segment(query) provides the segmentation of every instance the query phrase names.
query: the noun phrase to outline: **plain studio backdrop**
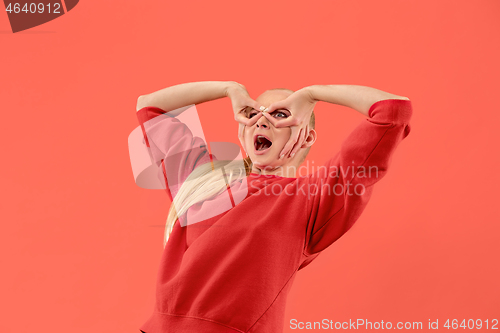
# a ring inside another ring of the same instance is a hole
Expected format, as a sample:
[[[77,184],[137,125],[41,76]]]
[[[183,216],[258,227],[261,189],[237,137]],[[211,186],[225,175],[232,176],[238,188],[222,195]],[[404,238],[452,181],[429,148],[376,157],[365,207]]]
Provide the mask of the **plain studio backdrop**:
[[[0,254],[1,268],[1,329],[7,332],[136,332],[153,311],[157,274],[169,201],[164,190],[143,190],[134,183],[127,145],[128,136],[138,125],[135,110],[137,97],[175,84],[195,81],[228,80],[244,83],[253,99],[268,88],[284,87],[296,90],[311,84],[352,84],[369,86],[410,98],[413,106],[412,131],[396,151],[387,176],[377,184],[370,203],[353,228],[297,275],[286,309],[285,332],[292,332],[289,321],[345,321],[362,319],[374,322],[422,322],[425,332],[429,321],[439,320],[440,330],[447,319],[483,320],[500,319],[499,220],[499,117],[500,2],[496,1],[233,1],[85,1],[63,16],[24,32],[12,34],[6,13],[0,13],[2,132],[2,172]],[[350,108],[318,102],[316,109],[318,139],[305,162],[319,166],[337,152],[343,140],[365,117]],[[239,143],[229,98],[197,106],[207,140]]]

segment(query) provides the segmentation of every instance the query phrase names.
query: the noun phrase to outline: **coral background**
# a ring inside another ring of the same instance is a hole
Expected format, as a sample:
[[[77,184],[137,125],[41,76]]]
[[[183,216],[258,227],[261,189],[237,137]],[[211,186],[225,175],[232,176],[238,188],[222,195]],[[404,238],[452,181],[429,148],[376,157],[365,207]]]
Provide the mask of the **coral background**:
[[[371,202],[354,227],[298,275],[289,297],[284,326],[291,333],[290,320],[306,321],[363,319],[375,322],[422,321],[425,332],[429,321],[439,320],[440,330],[447,319],[500,319],[500,270],[498,264],[500,231],[498,206],[500,121],[498,101],[500,45],[500,2],[491,0],[469,1],[263,1],[104,1],[86,0],[65,15],[40,26],[13,35],[5,12],[0,14],[1,63],[0,98],[2,105],[2,171],[0,254],[1,268],[1,329],[10,332],[136,332],[153,311],[156,278],[169,203],[165,191],[140,189],[134,182],[127,147],[128,134],[139,125],[134,111],[137,96],[179,83],[210,80],[233,80],[244,84],[254,99],[267,88],[284,87],[296,90],[311,84],[353,84],[369,86],[411,98],[413,107],[412,132],[399,146],[388,174],[376,187]],[[321,164],[338,150],[342,141],[365,117],[343,106],[318,103],[316,109],[318,140],[308,156],[309,163]],[[239,143],[229,98],[198,105],[207,140]]]

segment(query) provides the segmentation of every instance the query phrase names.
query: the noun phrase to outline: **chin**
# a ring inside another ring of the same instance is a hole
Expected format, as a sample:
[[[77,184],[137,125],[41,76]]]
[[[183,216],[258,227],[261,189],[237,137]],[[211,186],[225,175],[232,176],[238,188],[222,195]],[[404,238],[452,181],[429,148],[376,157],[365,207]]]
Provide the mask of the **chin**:
[[[281,161],[276,157],[257,155],[251,156],[252,162],[255,166],[256,167],[260,169],[275,169],[281,166]]]

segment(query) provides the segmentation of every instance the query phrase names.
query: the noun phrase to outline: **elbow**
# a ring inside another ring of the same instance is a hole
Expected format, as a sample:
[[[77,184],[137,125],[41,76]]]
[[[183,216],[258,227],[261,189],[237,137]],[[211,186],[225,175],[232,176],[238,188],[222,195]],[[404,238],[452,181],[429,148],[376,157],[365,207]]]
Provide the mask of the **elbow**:
[[[402,97],[397,99],[407,101],[407,103],[398,103],[396,107],[396,109],[394,113],[394,122],[397,124],[405,125],[405,126],[409,125],[413,112],[412,104],[410,99],[406,97]]]
[[[147,105],[146,99],[147,95],[142,95],[138,97],[136,107],[136,112],[147,106]]]
[[[410,124],[413,113],[413,109],[412,104],[409,98],[405,97],[396,98],[391,102],[387,109],[390,121],[397,130],[401,131],[403,139],[407,137],[411,130]]]
[[[403,139],[407,137],[409,134],[411,130],[410,122],[413,112],[413,110],[411,102],[409,99],[405,99],[410,102],[401,110],[400,122],[403,124]]]
[[[368,112],[369,116],[373,122],[383,123],[387,124],[390,123],[394,125],[408,125],[412,116],[413,111],[412,108],[412,103],[409,99],[405,98],[391,98],[389,99],[381,100],[373,104],[370,108]]]
[[[410,100],[411,99],[405,99],[410,103],[407,103],[406,107],[403,108],[403,123],[407,126],[410,122],[413,112],[412,104]]]

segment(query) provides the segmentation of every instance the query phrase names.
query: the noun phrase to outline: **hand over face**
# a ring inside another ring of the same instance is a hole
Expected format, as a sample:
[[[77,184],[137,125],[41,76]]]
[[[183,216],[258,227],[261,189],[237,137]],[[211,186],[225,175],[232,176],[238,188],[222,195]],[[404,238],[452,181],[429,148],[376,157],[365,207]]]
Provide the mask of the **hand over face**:
[[[253,109],[263,111],[265,108],[250,97],[245,87],[239,83],[235,83],[232,87],[228,89],[228,96],[231,100],[234,114],[234,119],[241,124],[248,126],[251,126],[258,120],[253,118],[249,119],[247,116],[248,110]]]
[[[280,154],[280,159],[287,157],[293,157],[295,154],[304,143],[310,130],[309,126],[310,118],[317,100],[313,99],[307,87],[295,92],[283,100],[271,104],[266,111],[258,113],[264,115],[276,128],[287,127],[291,127],[291,133],[290,138],[283,148]],[[280,110],[281,109],[286,109],[292,114],[285,119],[278,119],[270,115],[276,110]]]

